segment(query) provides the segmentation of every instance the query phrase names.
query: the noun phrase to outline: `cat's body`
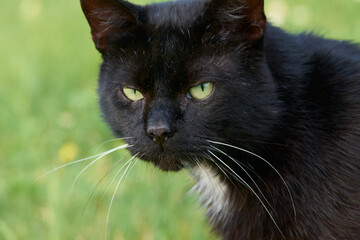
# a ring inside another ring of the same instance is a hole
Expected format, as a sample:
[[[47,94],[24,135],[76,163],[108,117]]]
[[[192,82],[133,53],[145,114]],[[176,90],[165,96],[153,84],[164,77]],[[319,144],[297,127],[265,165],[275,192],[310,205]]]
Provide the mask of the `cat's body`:
[[[82,0],[82,6],[92,28],[93,38],[104,59],[101,71],[99,92],[101,105],[105,118],[116,135],[131,138],[127,140],[132,146],[129,151],[165,170],[179,170],[184,167],[188,168],[198,181],[197,187],[203,202],[208,208],[209,218],[215,229],[224,239],[360,239],[360,51],[357,46],[342,42],[327,40],[310,35],[290,35],[268,24],[262,10],[263,2],[259,0],[187,1],[139,7],[120,1],[102,0]]]
[[[339,42],[326,40],[308,35],[288,35],[275,28],[269,27],[265,39],[265,49],[268,65],[281,94],[284,117],[277,130],[276,138],[263,143],[242,143],[249,145],[246,149],[253,145],[253,150],[275,165],[288,185],[292,194],[296,211],[296,218],[293,211],[291,200],[280,177],[268,167],[270,174],[258,183],[264,195],[274,207],[273,214],[287,239],[360,239],[360,192],[359,188],[360,142],[360,51],[357,47]],[[203,201],[209,208],[210,219],[214,221],[217,229],[225,239],[282,239],[259,200],[248,190],[239,191],[228,182],[224,187],[216,187],[218,179],[206,180],[207,176],[214,176],[213,170],[206,170],[212,173],[194,174],[204,179],[199,181],[199,192],[204,194]],[[211,199],[208,188],[212,187],[218,198]],[[240,157],[238,152],[232,155],[237,159],[248,158],[247,153]],[[232,196],[229,203],[222,195]],[[200,173],[207,168],[197,169]],[[255,189],[254,184],[248,183]],[[209,198],[215,202],[208,202]]]

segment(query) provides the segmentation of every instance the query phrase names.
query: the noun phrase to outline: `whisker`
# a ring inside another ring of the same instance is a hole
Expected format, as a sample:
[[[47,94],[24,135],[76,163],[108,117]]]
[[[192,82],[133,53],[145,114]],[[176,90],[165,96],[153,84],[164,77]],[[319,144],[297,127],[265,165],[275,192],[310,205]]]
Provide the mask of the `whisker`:
[[[140,159],[138,159],[134,162],[133,166],[129,169],[129,170],[124,179],[124,184],[126,181],[126,180],[134,166],[138,163]],[[140,158],[144,155],[144,154],[139,157]]]
[[[97,189],[97,188],[109,174],[109,173],[113,171],[116,167],[124,158],[124,156],[118,160],[112,167],[111,169],[107,171],[105,175],[101,178],[93,188],[90,193],[86,204],[84,208],[83,214],[84,213],[88,205],[90,200],[94,194],[96,189]]]
[[[271,192],[268,185],[267,184],[262,177],[258,174],[251,168],[245,164],[240,162],[236,159],[232,159],[233,161],[235,160],[237,164],[239,164],[245,168],[253,173],[264,185],[269,191],[270,192]],[[209,145],[213,148],[217,150],[219,150],[219,148],[214,147],[216,146],[211,145]],[[226,152],[221,151],[223,152],[219,152],[224,154]],[[274,196],[271,193],[272,197]]]
[[[67,166],[82,162],[98,157],[107,152],[108,152],[107,150],[106,152],[100,153],[93,156],[81,159],[67,163],[53,169],[46,172],[35,179],[35,181],[37,181],[51,173],[63,168]],[[115,141],[116,139],[112,140],[109,141]],[[106,142],[101,145],[99,146],[101,146],[106,143]],[[126,139],[128,138],[123,138]],[[120,140],[119,138],[118,140]],[[112,150],[108,150],[110,151]]]
[[[96,207],[96,210],[99,208],[100,202],[101,201],[102,201],[106,193],[115,180],[118,175],[119,175],[123,168],[129,164],[131,160],[131,159],[127,161],[126,162],[117,172],[116,175],[101,196],[102,197],[98,197],[98,203]],[[107,175],[124,159],[124,155],[120,160],[118,160],[112,168],[107,172],[105,176],[103,176],[103,177],[98,184],[103,180],[106,176]],[[96,212],[95,210],[94,215],[95,217],[95,212]]]
[[[132,161],[138,154],[138,153],[134,155],[128,162],[130,162],[124,172],[124,173],[119,180],[117,185],[113,193],[110,203],[109,208],[107,214],[105,230],[105,240],[107,240],[107,234],[108,224],[110,213],[112,206],[114,198],[121,182],[124,176],[131,165]]]
[[[103,157],[111,153],[120,149],[123,149],[127,147],[131,147],[131,145],[125,144],[118,147],[116,147],[110,150],[105,152],[98,157],[82,169],[79,173],[74,180],[73,184],[72,185],[72,192],[73,192],[75,185],[78,179],[84,171],[92,165],[97,161]]]
[[[226,167],[232,172],[236,175],[239,180],[253,193],[262,205],[275,225],[278,230],[285,240],[285,237],[273,217],[269,210],[261,199],[258,195],[248,183],[242,178],[233,170],[225,163],[216,155],[209,150],[206,150],[212,155]]]
[[[296,210],[295,205],[292,194],[288,185],[282,176],[276,168],[268,161],[262,157],[252,152],[242,148],[238,147],[225,143],[218,142],[209,140],[206,140],[211,143],[225,146],[229,147],[242,151],[258,158],[263,161],[274,170],[277,175],[279,176],[287,189],[292,205],[294,212],[295,220],[296,218]]]
[[[138,155],[136,154],[127,161],[126,162],[122,167],[121,165],[121,167],[113,178],[112,180],[106,189],[103,193],[100,199],[101,200],[102,200],[109,189],[114,182],[115,180],[123,169]]]
[[[210,160],[215,164],[218,168],[225,176],[232,184],[238,191],[240,191],[235,184],[228,175],[223,168],[221,168],[213,158],[207,154],[206,155],[209,159]],[[233,173],[226,171],[230,174],[231,174]]]
[[[271,207],[273,211],[274,209],[267,199],[264,195],[263,193],[256,182],[246,170],[238,161],[221,150],[213,146],[211,146],[212,148],[226,156],[230,159],[241,168],[244,172],[250,179],[255,185],[256,188],[260,193],[263,198],[270,207]]]
[[[110,142],[119,141],[124,140],[131,139],[134,137],[125,137],[121,138],[117,138],[111,139],[107,141],[104,142],[97,147],[98,148],[99,148],[106,144]]]

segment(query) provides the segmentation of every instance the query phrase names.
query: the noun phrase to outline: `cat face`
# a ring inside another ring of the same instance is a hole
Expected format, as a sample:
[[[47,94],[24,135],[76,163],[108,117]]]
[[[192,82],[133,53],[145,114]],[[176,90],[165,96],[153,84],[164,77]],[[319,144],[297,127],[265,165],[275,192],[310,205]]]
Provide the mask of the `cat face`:
[[[165,170],[179,170],[185,166],[191,166],[209,158],[207,150],[211,147],[209,141],[217,141],[238,144],[237,139],[263,139],[269,137],[278,112],[276,88],[268,71],[263,53],[263,34],[265,30],[265,19],[262,1],[186,1],[158,4],[141,7],[121,1],[110,1],[82,0],[82,6],[92,30],[93,39],[104,60],[100,71],[99,84],[100,105],[105,119],[117,137],[126,137],[131,152]]]

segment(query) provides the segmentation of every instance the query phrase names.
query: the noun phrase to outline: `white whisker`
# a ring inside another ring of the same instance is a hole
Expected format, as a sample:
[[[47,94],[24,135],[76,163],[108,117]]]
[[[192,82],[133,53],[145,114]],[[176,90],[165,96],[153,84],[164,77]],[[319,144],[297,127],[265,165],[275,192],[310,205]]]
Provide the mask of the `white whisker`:
[[[106,176],[108,176],[109,173],[113,171],[116,167],[116,166],[120,164],[125,157],[126,156],[122,156],[111,168],[111,169],[106,172],[106,173],[99,181],[96,185],[95,187],[96,187],[104,180]]]
[[[208,140],[207,140],[208,142],[220,145],[226,146],[242,151],[258,158],[263,161],[275,171],[276,173],[281,179],[287,189],[292,205],[295,218],[296,220],[296,210],[292,194],[288,185],[282,176],[276,168],[268,161],[262,157],[252,152],[245,149],[228,144],[214,141]]]
[[[237,188],[233,181],[231,179],[228,175],[224,170],[225,169],[221,168],[213,158],[207,154],[206,154],[209,159],[210,160],[217,166],[220,171],[221,169],[221,171],[225,176],[233,185],[236,189]],[[227,173],[231,174],[233,173],[229,172]]]
[[[138,153],[134,155],[128,162],[130,162],[126,168],[124,172],[124,173],[119,180],[117,185],[113,193],[110,203],[109,208],[107,214],[105,230],[105,240],[107,240],[107,234],[108,224],[110,213],[112,206],[114,198],[121,182],[124,176],[129,168],[131,164],[133,159],[137,156]]]
[[[121,138],[117,138],[111,139],[107,141],[104,142],[97,147],[98,148],[99,148],[106,144],[110,142],[119,141],[123,140],[132,139],[132,137],[125,137]]]
[[[102,200],[104,197],[106,193],[114,182],[115,180],[122,170],[123,169],[134,159],[132,158],[131,158],[122,166],[121,167],[113,178],[112,180],[106,189],[103,193],[100,199]]]
[[[89,157],[74,161],[65,164],[55,168],[47,172],[36,178],[36,182],[37,181],[42,178],[49,174],[65,167],[71,165],[82,162],[98,157],[99,157],[108,152],[113,150],[113,149],[99,154],[97,154],[93,156]],[[117,150],[116,147],[115,149]]]
[[[273,222],[280,233],[283,237],[285,240],[285,237],[277,224],[269,210],[261,199],[258,195],[248,183],[242,178],[233,170],[217,156],[209,150],[206,150],[219,161],[226,167],[242,182],[256,197],[262,205],[267,213],[269,214],[269,216]]]
[[[95,192],[96,189],[99,185],[111,171],[113,171],[118,164],[123,160],[124,156],[118,160],[111,169],[107,171],[107,172],[98,182],[92,189],[89,195],[89,197],[86,204],[84,208],[84,212],[83,210],[84,213],[86,208],[87,208],[87,204],[88,205],[91,198]]]
[[[251,176],[245,169],[238,161],[221,150],[213,146],[210,147],[214,148],[217,151],[228,157],[230,159],[241,168],[244,172],[250,179],[255,185],[256,188],[260,193],[263,198],[270,207],[274,210],[274,209],[267,199],[266,198],[261,190],[254,179]]]
[[[118,147],[116,147],[110,150],[105,152],[98,157],[82,169],[79,173],[74,180],[73,184],[72,185],[72,190],[73,192],[76,183],[78,179],[84,171],[96,162],[96,161],[109,154],[120,149],[123,149],[127,147],[131,147],[131,145],[125,144],[123,145],[122,145]]]
[[[137,159],[134,163],[133,165],[129,170],[124,179],[124,183],[125,183],[128,176],[133,168],[139,161],[139,159]],[[143,155],[139,157],[140,159]]]

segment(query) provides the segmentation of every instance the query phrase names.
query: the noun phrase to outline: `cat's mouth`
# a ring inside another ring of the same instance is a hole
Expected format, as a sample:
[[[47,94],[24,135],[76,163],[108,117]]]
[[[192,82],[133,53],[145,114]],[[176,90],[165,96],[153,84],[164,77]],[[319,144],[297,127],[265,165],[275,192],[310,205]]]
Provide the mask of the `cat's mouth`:
[[[174,149],[167,146],[167,149],[160,149],[155,146],[146,146],[144,147],[137,144],[129,143],[130,144],[138,147],[129,148],[130,152],[134,155],[138,155],[141,160],[152,163],[156,167],[164,171],[179,171],[185,168],[190,168],[194,165],[196,161],[196,157],[200,157],[201,154],[197,151],[195,152],[188,149]]]

